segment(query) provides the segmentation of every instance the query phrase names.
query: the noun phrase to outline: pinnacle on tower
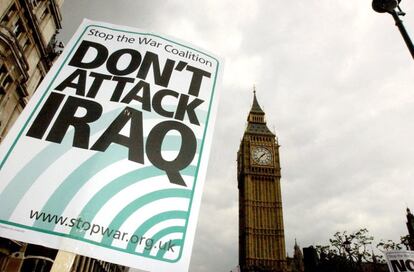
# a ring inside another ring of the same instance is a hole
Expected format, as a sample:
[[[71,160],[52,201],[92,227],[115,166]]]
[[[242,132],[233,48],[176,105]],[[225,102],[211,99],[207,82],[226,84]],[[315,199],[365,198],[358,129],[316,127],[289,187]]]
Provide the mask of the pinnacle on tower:
[[[248,133],[256,134],[269,135],[274,136],[274,135],[268,128],[266,124],[265,115],[265,113],[260,106],[257,100],[255,86],[253,89],[253,104],[247,119],[248,122],[247,127],[245,132]]]
[[[256,93],[256,89],[254,85],[253,90],[254,97],[252,107],[250,112],[259,113],[265,114],[264,113],[259,104],[257,100]]]

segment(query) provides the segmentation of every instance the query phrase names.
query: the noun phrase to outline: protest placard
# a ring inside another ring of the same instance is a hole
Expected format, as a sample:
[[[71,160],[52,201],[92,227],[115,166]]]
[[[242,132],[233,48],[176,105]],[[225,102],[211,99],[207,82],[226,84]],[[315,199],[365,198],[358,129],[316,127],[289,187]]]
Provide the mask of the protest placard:
[[[85,20],[71,40],[36,92],[0,147],[0,236],[47,246],[150,271],[186,271],[189,264],[207,166],[218,99],[218,87],[222,62],[218,57],[187,43],[165,36],[133,28]]]

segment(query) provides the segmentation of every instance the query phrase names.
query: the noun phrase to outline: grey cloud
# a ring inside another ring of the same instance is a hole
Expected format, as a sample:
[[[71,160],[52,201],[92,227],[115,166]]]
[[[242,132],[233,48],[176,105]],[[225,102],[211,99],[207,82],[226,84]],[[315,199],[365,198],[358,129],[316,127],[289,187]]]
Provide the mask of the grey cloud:
[[[265,109],[269,128],[275,127],[281,145],[282,183],[287,252],[291,255],[295,237],[302,246],[328,243],[329,237],[337,231],[367,227],[376,239],[397,239],[406,233],[404,222],[404,210],[406,205],[414,207],[413,194],[414,134],[413,79],[414,66],[409,54],[390,16],[373,12],[369,1],[255,1],[126,1],[73,1],[65,1],[63,12],[64,26],[61,36],[66,42],[83,17],[137,27],[178,37],[222,55],[226,60],[218,117],[196,237],[190,271],[228,271],[237,264],[238,228],[237,222],[238,204],[236,173],[236,154],[252,101],[252,84],[257,85],[259,103]],[[408,30],[414,35],[414,6],[402,1],[407,15],[404,20]]]

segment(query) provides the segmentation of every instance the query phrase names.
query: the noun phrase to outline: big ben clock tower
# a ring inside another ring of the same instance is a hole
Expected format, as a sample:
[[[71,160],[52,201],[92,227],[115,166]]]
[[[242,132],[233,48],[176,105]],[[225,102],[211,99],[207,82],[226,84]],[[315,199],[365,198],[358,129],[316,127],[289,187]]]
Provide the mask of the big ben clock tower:
[[[265,119],[265,114],[258,103],[255,90],[254,93],[253,104],[247,119],[248,123],[237,155],[238,169],[239,211],[239,264],[242,272],[256,272],[260,271],[273,272],[287,272],[287,267],[284,234],[280,178],[279,146],[275,135],[268,129]]]

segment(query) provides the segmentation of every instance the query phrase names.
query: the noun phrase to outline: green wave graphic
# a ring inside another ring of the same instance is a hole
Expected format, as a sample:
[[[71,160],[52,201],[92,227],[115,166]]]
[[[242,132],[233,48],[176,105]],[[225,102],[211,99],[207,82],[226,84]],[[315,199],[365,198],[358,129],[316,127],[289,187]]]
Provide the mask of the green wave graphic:
[[[88,159],[65,179],[54,192],[43,207],[41,211],[47,213],[61,215],[68,204],[76,194],[82,187],[85,184],[100,170],[110,165],[127,157],[127,150],[117,145],[111,145],[105,153],[98,152]],[[34,222],[33,226],[39,227],[50,230],[54,228],[55,224],[44,222],[39,220]],[[109,152],[112,156],[108,156]]]
[[[193,191],[186,189],[162,189],[164,190],[155,191],[138,198],[131,202],[126,206],[123,209],[117,216],[113,219],[108,228],[111,229],[119,230],[124,222],[135,212],[141,208],[155,201],[167,198],[190,198]],[[113,236],[112,238],[107,236],[102,238],[101,243],[107,245],[111,245],[113,240]]]
[[[150,218],[142,224],[134,231],[134,235],[140,237],[144,236],[150,228],[161,222],[172,219],[187,219],[188,213],[187,211],[173,210],[175,211],[169,211],[158,214]],[[135,252],[136,247],[137,245],[132,243],[128,243],[127,250],[130,252]]]
[[[162,242],[162,238],[170,234],[175,233],[180,233],[184,234],[185,228],[186,227],[180,226],[172,226],[161,230],[152,236],[151,238],[153,241],[153,245],[157,247],[160,250],[162,250],[160,246],[161,241]],[[144,256],[149,256],[151,251],[151,249],[146,249],[146,247],[143,253]],[[159,242],[160,240],[160,243],[157,242]]]
[[[19,171],[2,192],[0,195],[0,218],[8,220],[19,202],[35,181],[50,165],[54,161],[58,159],[61,155],[68,151],[71,146],[71,141],[66,136],[60,145],[53,144],[49,145],[45,148],[35,157],[28,162],[23,169]]]
[[[69,203],[82,187],[98,172],[102,169],[110,165],[127,157],[127,150],[125,147],[118,145],[111,145],[106,152],[98,152],[82,164],[63,181],[48,200],[42,209],[42,212],[61,215]],[[178,136],[166,136],[163,145],[163,149],[175,151],[177,144],[181,142],[181,138]],[[34,222],[34,226],[52,230],[56,225],[45,222],[39,220]],[[164,171],[159,170],[158,175],[165,174]],[[138,174],[140,174],[144,171],[139,171]]]
[[[81,218],[85,221],[92,222],[97,213],[99,212],[103,205],[111,199],[116,193],[129,186],[135,183],[151,177],[166,175],[163,171],[153,166],[149,166],[138,170],[132,171],[112,181],[101,189],[98,193],[95,194],[82,210],[78,217]],[[185,169],[182,172],[183,175],[194,175],[196,170],[196,166],[190,166]],[[70,233],[73,235],[82,236],[85,233],[74,228],[73,227]]]

